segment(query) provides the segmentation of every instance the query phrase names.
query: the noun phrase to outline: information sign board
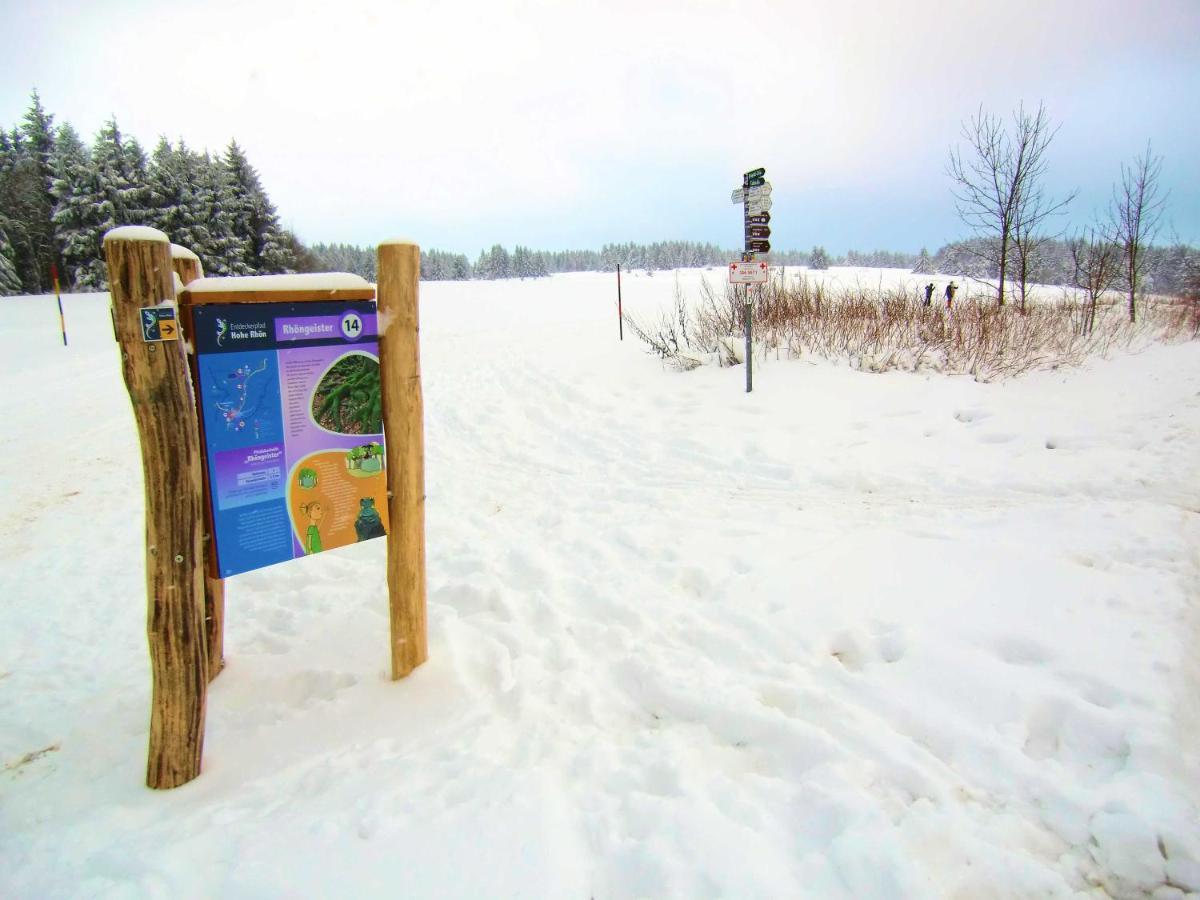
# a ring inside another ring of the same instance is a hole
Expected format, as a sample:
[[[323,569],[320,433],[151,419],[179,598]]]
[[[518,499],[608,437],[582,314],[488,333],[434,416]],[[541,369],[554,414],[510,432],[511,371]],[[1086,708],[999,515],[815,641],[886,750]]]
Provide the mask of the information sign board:
[[[192,311],[197,354],[196,388],[209,482],[218,573],[223,578],[298,557],[385,535],[388,525],[376,311],[374,301],[196,305]]]
[[[744,262],[730,262],[729,267],[729,283],[733,284],[760,283],[766,283],[768,275],[768,264],[763,261],[756,261]]]

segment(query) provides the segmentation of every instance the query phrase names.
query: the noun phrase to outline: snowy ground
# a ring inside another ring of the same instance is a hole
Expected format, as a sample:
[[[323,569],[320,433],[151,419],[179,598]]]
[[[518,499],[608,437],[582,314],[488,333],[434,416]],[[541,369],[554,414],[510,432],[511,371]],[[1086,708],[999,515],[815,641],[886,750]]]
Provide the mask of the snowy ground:
[[[585,273],[533,282],[433,283],[421,287],[427,442],[430,661],[403,683],[388,682],[384,545],[379,541],[237,577],[228,584],[227,668],[210,688],[203,776],[170,793],[143,788],[149,702],[139,453],[103,295],[66,298],[71,348],[60,347],[52,298],[0,300],[0,584],[0,896],[678,897],[912,897],[1177,896],[1200,891],[1200,348],[1195,342],[993,384],[937,375],[864,374],[830,364],[762,361],[749,396],[741,368],[669,372],[630,338],[618,344],[613,277]],[[643,310],[670,300],[673,278],[626,276],[626,306]]]

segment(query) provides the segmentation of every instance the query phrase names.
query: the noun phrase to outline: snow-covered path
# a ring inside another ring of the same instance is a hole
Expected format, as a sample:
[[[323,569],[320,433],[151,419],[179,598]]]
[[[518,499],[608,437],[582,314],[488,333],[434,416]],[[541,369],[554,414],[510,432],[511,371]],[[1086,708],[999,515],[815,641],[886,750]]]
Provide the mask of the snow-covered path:
[[[264,896],[794,897],[1068,896],[1102,887],[1115,896],[1200,891],[1200,410],[1200,353],[1193,343],[991,385],[943,375],[865,374],[824,363],[763,361],[748,396],[741,368],[667,372],[631,339],[618,344],[610,276],[572,275],[537,281],[422,285],[422,340],[427,436],[430,661],[403,683],[388,682],[382,541],[243,575],[228,582],[227,669],[211,687],[203,777],[167,794],[142,788],[149,686],[144,634],[140,460],[102,296],[67,298],[72,348],[56,347],[51,299],[7,299],[0,307],[0,465],[3,602],[0,610],[0,892],[7,896]],[[626,307],[647,309],[670,300],[670,276],[626,278]]]

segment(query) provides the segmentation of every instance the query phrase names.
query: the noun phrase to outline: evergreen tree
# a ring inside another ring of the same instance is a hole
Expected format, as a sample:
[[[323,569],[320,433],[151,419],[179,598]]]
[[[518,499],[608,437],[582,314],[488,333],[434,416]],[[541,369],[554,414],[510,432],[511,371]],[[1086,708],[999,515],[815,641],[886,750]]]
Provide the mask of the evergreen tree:
[[[251,165],[236,141],[231,141],[223,161],[228,174],[232,193],[230,212],[235,236],[244,247],[244,262],[248,271],[257,274],[290,272],[294,263],[275,208],[263,189],[257,172]]]
[[[917,274],[934,274],[934,269],[932,260],[926,248],[922,246],[916,266],[911,270]]]
[[[149,219],[146,157],[136,139],[123,136],[114,118],[109,120],[99,132],[93,145],[92,156],[98,180],[101,213],[106,223],[105,230],[116,226],[144,224]]]
[[[814,246],[811,252],[809,265],[813,269],[828,269],[830,264],[830,260],[827,252],[822,246]]]
[[[44,110],[38,94],[35,89],[31,96],[31,104],[25,115],[20,129],[29,176],[27,182],[28,193],[23,202],[26,217],[25,226],[32,256],[28,262],[27,288],[39,293],[51,287],[50,266],[58,261],[51,218],[51,199],[49,191],[52,177],[50,162],[55,140],[53,117]]]
[[[9,241],[2,222],[0,222],[0,296],[8,296],[22,293],[22,285],[17,273],[13,249]]]
[[[63,124],[59,129],[50,163],[52,175],[50,193],[53,201],[52,218],[55,239],[60,254],[63,282],[69,288],[102,289],[105,276],[101,245],[104,221],[98,209],[99,181],[89,151],[70,124]]]
[[[248,261],[251,256],[246,239],[237,230],[237,218],[239,207],[237,192],[227,169],[220,159],[202,153],[194,158],[196,177],[195,194],[196,220],[204,226],[205,233],[203,245],[190,248],[201,258],[206,274],[217,276],[236,276],[257,274]]]

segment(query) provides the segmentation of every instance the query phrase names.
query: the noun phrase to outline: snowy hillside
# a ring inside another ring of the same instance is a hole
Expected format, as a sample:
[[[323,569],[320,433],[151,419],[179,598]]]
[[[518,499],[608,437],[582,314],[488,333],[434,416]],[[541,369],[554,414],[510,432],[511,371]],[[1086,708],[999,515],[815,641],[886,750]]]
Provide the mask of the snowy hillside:
[[[1200,345],[1193,342],[991,384],[943,375],[867,374],[823,362],[762,360],[748,396],[741,367],[669,371],[629,337],[618,343],[614,277],[582,273],[537,280],[422,285],[422,357],[426,410],[430,661],[402,683],[389,682],[383,542],[375,541],[235,577],[227,584],[226,669],[210,687],[203,776],[169,793],[143,787],[151,683],[145,637],[141,463],[104,294],[65,298],[70,348],[61,347],[53,297],[0,301],[0,535],[0,896],[16,898],[79,896],[598,897],[1179,897],[1200,887]],[[642,312],[672,301],[672,275],[625,277],[625,307]]]

